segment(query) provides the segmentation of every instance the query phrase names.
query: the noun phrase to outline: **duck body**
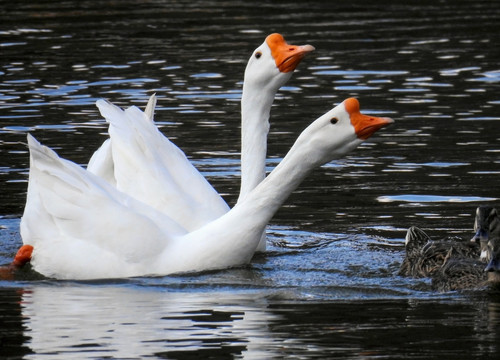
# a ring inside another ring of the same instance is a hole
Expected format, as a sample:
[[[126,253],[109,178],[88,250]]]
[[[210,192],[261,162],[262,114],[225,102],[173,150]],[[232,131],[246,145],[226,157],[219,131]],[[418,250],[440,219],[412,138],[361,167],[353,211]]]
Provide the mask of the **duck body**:
[[[437,241],[432,241],[425,232],[416,227],[410,227],[407,232],[406,239],[406,255],[400,268],[399,275],[417,277],[428,277],[432,279],[432,288],[438,291],[473,290],[488,288],[498,288],[500,284],[500,237],[500,219],[495,208],[488,206],[479,206],[476,211],[474,227],[475,234],[470,241],[465,241],[455,237]]]
[[[465,290],[484,289],[488,284],[488,273],[484,271],[485,267],[484,263],[477,259],[462,257],[452,257],[445,260],[442,266],[433,271],[431,275],[433,289],[442,292],[461,290]]]
[[[432,274],[432,287],[436,290],[443,292],[445,291],[466,290],[480,290],[484,289],[491,290],[500,290],[500,269],[498,265],[500,258],[500,237],[496,236],[490,236],[488,243],[488,256],[489,260],[487,264],[478,257],[474,258],[450,255],[445,260],[443,266]],[[482,250],[481,255],[485,254]]]
[[[477,258],[480,252],[477,244],[460,238],[455,236],[439,240],[433,240],[420,228],[413,226],[407,230],[405,248],[406,254],[399,271],[397,275],[419,278],[432,276],[433,273],[442,267],[447,257],[451,255],[458,257],[471,258]]]
[[[21,224],[21,233],[24,243],[33,246],[31,261],[34,270],[45,276],[61,279],[91,279],[166,275],[174,273],[220,269],[248,264],[256,250],[266,225],[287,197],[314,168],[342,156],[356,148],[362,141],[393,120],[367,116],[359,113],[359,104],[356,99],[348,99],[316,120],[304,130],[283,160],[268,176],[230,210],[213,220],[195,229],[191,229],[159,209],[132,196],[100,177],[67,160],[61,158],[53,151],[37,142],[32,136],[28,134],[28,142],[30,150],[30,171],[27,202]],[[140,111],[135,107],[130,112]]]

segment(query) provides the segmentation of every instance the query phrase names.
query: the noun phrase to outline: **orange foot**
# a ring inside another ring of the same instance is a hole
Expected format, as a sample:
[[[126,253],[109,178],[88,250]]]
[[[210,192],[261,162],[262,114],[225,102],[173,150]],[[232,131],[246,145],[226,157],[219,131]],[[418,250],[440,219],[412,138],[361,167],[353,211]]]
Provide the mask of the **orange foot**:
[[[15,272],[21,268],[27,263],[31,260],[31,256],[33,251],[33,246],[29,245],[23,245],[18,251],[14,259],[11,264],[4,266],[0,267],[0,280],[13,280]]]
[[[11,265],[12,265],[19,268],[23,266],[31,260],[32,253],[34,249],[32,245],[23,245],[18,251]]]

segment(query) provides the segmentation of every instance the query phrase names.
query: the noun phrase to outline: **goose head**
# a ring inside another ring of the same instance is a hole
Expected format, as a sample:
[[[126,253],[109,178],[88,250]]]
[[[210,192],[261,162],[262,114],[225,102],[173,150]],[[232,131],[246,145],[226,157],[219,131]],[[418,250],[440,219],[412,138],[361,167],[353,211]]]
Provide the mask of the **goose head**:
[[[322,164],[341,157],[353,150],[360,144],[381,128],[394,122],[392,119],[385,117],[378,117],[361,114],[359,102],[356,98],[349,98],[319,118],[306,129],[299,137],[296,142],[304,148],[309,148],[309,157],[308,161],[315,164]]]
[[[253,88],[259,91],[268,91],[274,93],[289,80],[293,72],[306,54],[314,50],[314,47],[310,45],[297,46],[288,44],[281,34],[275,33],[266,37],[264,43],[254,50],[247,64],[244,77],[244,86]]]
[[[475,234],[470,241],[472,241],[480,244],[480,260],[486,262],[490,261],[491,255],[489,244],[489,240],[491,236],[496,237],[500,237],[500,220],[497,211],[494,207],[484,205],[477,207],[474,225],[474,230]]]

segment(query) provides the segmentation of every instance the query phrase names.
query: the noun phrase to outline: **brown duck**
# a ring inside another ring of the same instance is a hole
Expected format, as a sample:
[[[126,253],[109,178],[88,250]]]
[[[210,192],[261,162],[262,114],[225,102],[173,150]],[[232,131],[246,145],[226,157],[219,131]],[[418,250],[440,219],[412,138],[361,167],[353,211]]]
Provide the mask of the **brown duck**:
[[[452,256],[456,257],[471,258],[479,258],[480,250],[480,246],[475,242],[466,241],[457,237],[451,237],[440,240],[432,240],[424,231],[417,227],[413,226],[407,230],[405,246],[406,255],[401,265],[398,275],[419,278],[432,276],[433,273],[442,267],[446,259]]]
[[[432,286],[435,290],[442,291],[489,288],[500,289],[500,237],[497,231],[490,231],[488,238],[488,242],[485,244],[487,255],[485,255],[489,260],[486,266],[482,260],[478,259],[459,257],[451,255],[445,259],[443,266],[432,274]],[[500,227],[500,222],[497,217],[490,225],[490,230],[495,230],[494,227]],[[484,255],[482,250],[481,255]]]
[[[500,284],[500,219],[495,208],[488,206],[481,206],[477,208],[474,226],[475,234],[470,242],[455,238],[448,238],[444,240],[432,241],[425,232],[415,226],[408,229],[406,237],[406,256],[400,268],[399,275],[417,277],[431,277],[433,288],[440,291],[483,288],[489,286]]]

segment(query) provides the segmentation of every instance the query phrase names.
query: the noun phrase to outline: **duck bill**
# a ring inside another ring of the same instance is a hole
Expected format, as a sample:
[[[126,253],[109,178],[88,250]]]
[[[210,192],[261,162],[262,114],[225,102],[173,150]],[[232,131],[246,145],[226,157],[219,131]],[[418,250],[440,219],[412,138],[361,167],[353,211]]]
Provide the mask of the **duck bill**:
[[[487,242],[488,240],[488,231],[482,229],[478,229],[474,236],[471,238],[471,242],[480,242],[482,241]]]
[[[294,71],[300,62],[306,54],[315,50],[314,46],[308,45],[299,46],[288,44],[280,34],[271,34],[266,38],[266,42],[271,49],[271,53],[280,72],[286,73]]]
[[[390,118],[384,117],[376,117],[362,114],[358,112],[350,114],[351,122],[354,127],[357,137],[362,140],[366,140],[367,139],[380,129],[394,122],[394,120]]]
[[[500,264],[498,260],[496,257],[492,257],[491,259],[484,270],[486,272],[499,272],[500,270]]]

